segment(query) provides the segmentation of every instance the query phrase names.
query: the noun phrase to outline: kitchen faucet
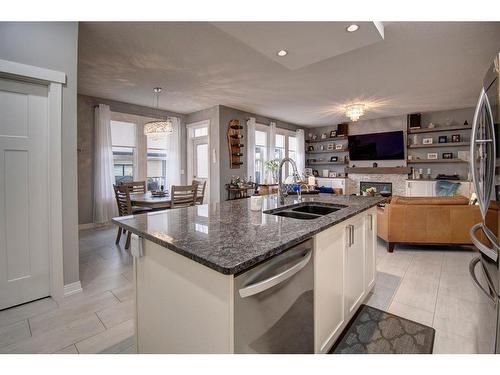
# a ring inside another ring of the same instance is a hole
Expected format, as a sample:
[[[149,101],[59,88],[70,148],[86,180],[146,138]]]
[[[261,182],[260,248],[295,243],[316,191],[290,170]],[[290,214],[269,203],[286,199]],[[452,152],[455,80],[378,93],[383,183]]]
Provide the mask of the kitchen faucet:
[[[293,159],[289,158],[285,158],[283,159],[282,159],[279,165],[278,176],[279,181],[278,184],[278,191],[279,201],[283,206],[285,199],[285,193],[283,187],[282,168],[285,162],[289,162],[292,166],[293,170],[294,182],[297,182],[298,173],[295,161]],[[300,193],[300,186],[299,188],[299,195]]]

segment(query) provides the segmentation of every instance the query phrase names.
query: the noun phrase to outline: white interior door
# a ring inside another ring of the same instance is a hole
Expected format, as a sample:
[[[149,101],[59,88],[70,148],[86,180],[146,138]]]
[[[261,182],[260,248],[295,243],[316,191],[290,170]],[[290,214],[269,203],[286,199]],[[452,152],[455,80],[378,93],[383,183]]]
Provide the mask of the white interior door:
[[[193,179],[207,182],[205,193],[204,203],[210,202],[209,191],[209,159],[209,150],[208,137],[198,137],[193,139]]]
[[[2,309],[50,295],[49,237],[48,176],[48,87],[39,85],[0,79],[0,309]]]

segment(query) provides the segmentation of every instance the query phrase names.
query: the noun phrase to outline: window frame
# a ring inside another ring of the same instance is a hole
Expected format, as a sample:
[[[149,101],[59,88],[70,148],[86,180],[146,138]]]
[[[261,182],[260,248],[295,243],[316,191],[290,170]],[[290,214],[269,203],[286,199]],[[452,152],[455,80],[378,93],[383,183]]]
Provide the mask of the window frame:
[[[138,168],[138,154],[139,150],[138,143],[138,124],[135,122],[122,120],[118,120],[110,119],[110,126],[111,128],[113,123],[118,123],[129,124],[133,125],[134,131],[134,146],[118,144],[113,143],[113,138],[111,135],[111,142],[113,161],[113,173],[115,184],[118,184],[116,177],[117,177],[114,173],[115,169],[115,165],[119,165],[122,169],[124,174],[125,167],[130,164],[115,163],[115,159],[114,148],[123,148],[132,149],[132,180],[136,180],[139,173]],[[125,175],[122,176],[125,177]]]

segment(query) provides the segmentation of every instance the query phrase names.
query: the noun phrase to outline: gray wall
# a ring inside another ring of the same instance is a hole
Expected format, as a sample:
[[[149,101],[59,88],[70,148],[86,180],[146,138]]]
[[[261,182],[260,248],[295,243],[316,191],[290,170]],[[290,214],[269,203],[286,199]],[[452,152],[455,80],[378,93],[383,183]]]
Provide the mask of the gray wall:
[[[130,115],[141,116],[152,118],[164,118],[167,116],[174,116],[180,118],[181,136],[181,169],[186,169],[186,138],[185,115],[173,112],[166,111],[101,98],[97,98],[83,95],[78,95],[78,188],[78,205],[79,209],[78,220],[79,224],[93,223],[93,187],[94,175],[93,171],[94,139],[94,106],[100,104],[106,104],[110,106],[111,111]],[[185,174],[181,176],[181,182],[185,183]]]
[[[219,107],[220,151],[220,200],[223,201],[227,199],[227,193],[225,189],[225,184],[230,182],[232,176],[246,177],[247,173],[247,157],[248,153],[244,151],[245,156],[244,163],[239,169],[231,169],[228,149],[227,132],[228,123],[232,119],[238,119],[243,127],[244,137],[242,142],[246,147],[247,131],[246,122],[249,117],[255,117],[257,123],[268,125],[270,122],[274,121],[277,127],[290,130],[296,130],[300,128],[298,125],[273,119],[259,115],[220,105]]]
[[[349,135],[387,132],[392,131],[403,130],[406,138],[407,124],[405,115],[384,118],[358,121],[349,123]],[[444,126],[448,121],[453,125],[463,125],[465,120],[471,125],[474,113],[474,108],[463,108],[461,109],[453,109],[442,111],[422,113],[422,127],[427,127],[430,122],[434,123],[437,126]],[[411,164],[415,167],[424,169],[424,174],[429,167],[433,176],[439,173],[450,174],[457,173],[463,177],[467,176],[468,164]],[[461,134],[462,140],[466,141],[470,140],[470,130],[463,130],[454,132],[439,132],[419,135],[418,138],[421,144],[424,137],[433,137],[433,142],[437,144],[439,135],[447,135],[451,141],[451,134]],[[454,157],[457,157],[455,148],[434,148],[432,149],[412,149],[411,154],[422,158],[426,158],[428,152],[437,152],[440,158],[442,152],[454,152]],[[321,135],[321,133],[336,129],[336,125],[333,126],[305,129],[306,137],[310,133]],[[386,160],[384,161],[377,161],[378,166],[388,166],[386,167],[406,165],[406,160]],[[350,163],[360,167],[363,166],[372,166],[373,161],[356,161]],[[460,150],[467,150],[463,146]]]
[[[77,154],[76,150],[77,130],[76,112],[77,80],[77,56],[78,22],[0,22],[0,58],[64,72],[67,76],[67,84],[63,86],[62,125],[62,170],[63,214],[64,282],[68,284],[79,280],[78,239],[77,215]]]

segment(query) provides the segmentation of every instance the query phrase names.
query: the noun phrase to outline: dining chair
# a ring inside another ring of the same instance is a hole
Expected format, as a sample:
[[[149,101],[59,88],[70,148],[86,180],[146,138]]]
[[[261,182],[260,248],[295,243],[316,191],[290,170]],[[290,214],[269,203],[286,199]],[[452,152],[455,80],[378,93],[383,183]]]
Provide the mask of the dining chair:
[[[171,190],[171,208],[178,208],[183,207],[194,206],[196,202],[197,184],[192,184],[194,185],[178,186],[172,185]]]
[[[145,193],[147,192],[146,185],[146,181],[133,181],[129,182],[122,182],[120,186],[124,186],[128,187],[130,193]]]
[[[196,199],[196,204],[199,205],[203,204],[204,194],[206,187],[206,181],[194,180],[193,179],[192,184],[197,186]]]
[[[131,203],[130,194],[130,188],[124,184],[120,185],[113,185],[118,211],[119,216],[125,216],[147,212],[152,210],[145,207],[133,207]],[[118,244],[121,238],[122,233],[126,233],[127,231],[120,227],[119,226],[115,243]],[[131,232],[129,230],[128,232],[125,247],[126,250],[130,247],[131,236]]]

